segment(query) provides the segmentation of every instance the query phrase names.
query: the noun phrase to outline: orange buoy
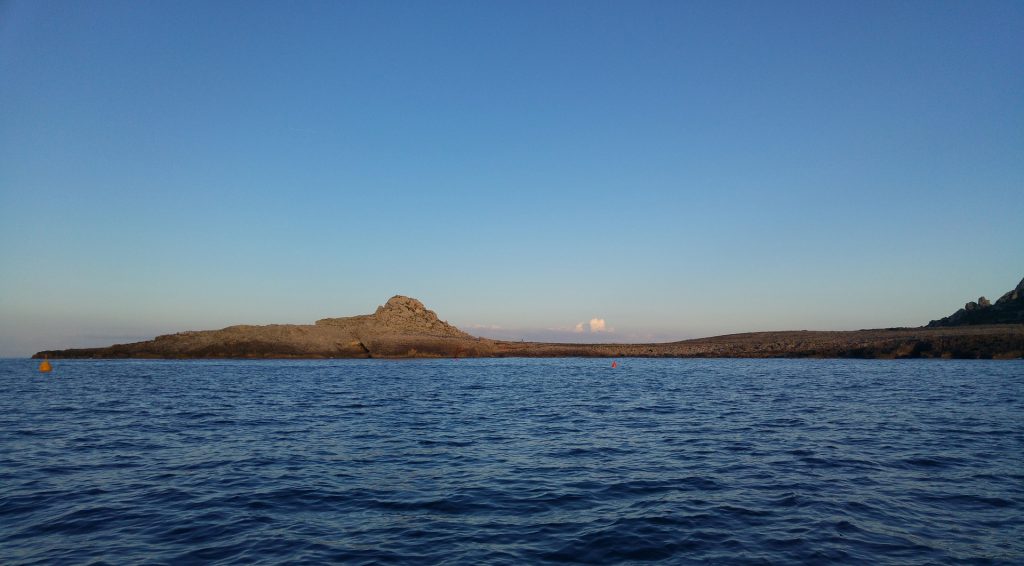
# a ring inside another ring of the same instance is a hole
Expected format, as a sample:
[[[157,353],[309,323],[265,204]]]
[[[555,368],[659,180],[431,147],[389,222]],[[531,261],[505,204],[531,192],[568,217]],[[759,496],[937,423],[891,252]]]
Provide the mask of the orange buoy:
[[[44,356],[44,360],[40,364],[38,368],[40,372],[47,373],[52,371],[51,365]]]
[[[613,361],[611,366],[612,368],[616,368],[618,364],[617,365],[617,361]]]

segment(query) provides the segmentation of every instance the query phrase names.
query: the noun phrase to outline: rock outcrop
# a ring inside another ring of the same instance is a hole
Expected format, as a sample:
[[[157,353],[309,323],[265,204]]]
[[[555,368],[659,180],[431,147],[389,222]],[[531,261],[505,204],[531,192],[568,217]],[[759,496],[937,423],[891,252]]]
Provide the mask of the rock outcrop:
[[[951,315],[941,319],[931,321],[927,327],[940,327],[974,325],[1003,324],[1024,324],[1024,279],[1012,290],[1004,294],[994,304],[982,296],[976,302],[969,302],[961,309]]]
[[[418,299],[397,295],[388,300],[386,304],[378,307],[373,315],[337,318],[327,318],[316,321],[315,325],[338,328],[344,328],[379,334],[413,334],[459,338],[471,338],[470,335],[439,319],[434,311],[427,309]]]

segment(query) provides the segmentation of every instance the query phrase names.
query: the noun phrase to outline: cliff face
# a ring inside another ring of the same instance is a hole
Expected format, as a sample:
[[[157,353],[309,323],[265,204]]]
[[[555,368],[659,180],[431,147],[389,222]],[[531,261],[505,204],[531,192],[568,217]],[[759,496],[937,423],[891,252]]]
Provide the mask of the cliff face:
[[[1016,288],[1004,294],[993,304],[984,297],[980,297],[977,302],[969,302],[961,309],[951,315],[941,319],[931,321],[927,327],[939,327],[994,324],[1024,324],[1024,278],[1016,287]]]

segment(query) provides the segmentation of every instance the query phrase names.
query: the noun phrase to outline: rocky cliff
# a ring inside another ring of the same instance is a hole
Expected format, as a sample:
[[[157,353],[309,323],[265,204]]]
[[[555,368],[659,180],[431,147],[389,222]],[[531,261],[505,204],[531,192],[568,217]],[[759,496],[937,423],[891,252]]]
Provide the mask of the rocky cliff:
[[[976,302],[972,301],[965,304],[964,308],[960,309],[951,315],[941,319],[931,321],[927,327],[940,327],[974,325],[1001,324],[1024,324],[1024,278],[1013,290],[1004,294],[993,304],[984,297],[980,297]]]

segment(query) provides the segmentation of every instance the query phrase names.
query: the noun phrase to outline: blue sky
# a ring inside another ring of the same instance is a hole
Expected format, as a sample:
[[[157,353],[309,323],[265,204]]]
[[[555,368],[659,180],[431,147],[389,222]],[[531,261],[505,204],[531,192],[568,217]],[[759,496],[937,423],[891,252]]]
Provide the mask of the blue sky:
[[[43,348],[96,345],[239,323],[303,322],[370,311],[396,292],[419,298],[451,322],[483,335],[585,341],[664,340],[767,329],[847,329],[923,324],[983,294],[993,299],[1024,277],[1024,8],[1021,2],[30,2],[0,2],[0,355],[26,355]],[[605,332],[586,332],[591,319],[605,320]]]

